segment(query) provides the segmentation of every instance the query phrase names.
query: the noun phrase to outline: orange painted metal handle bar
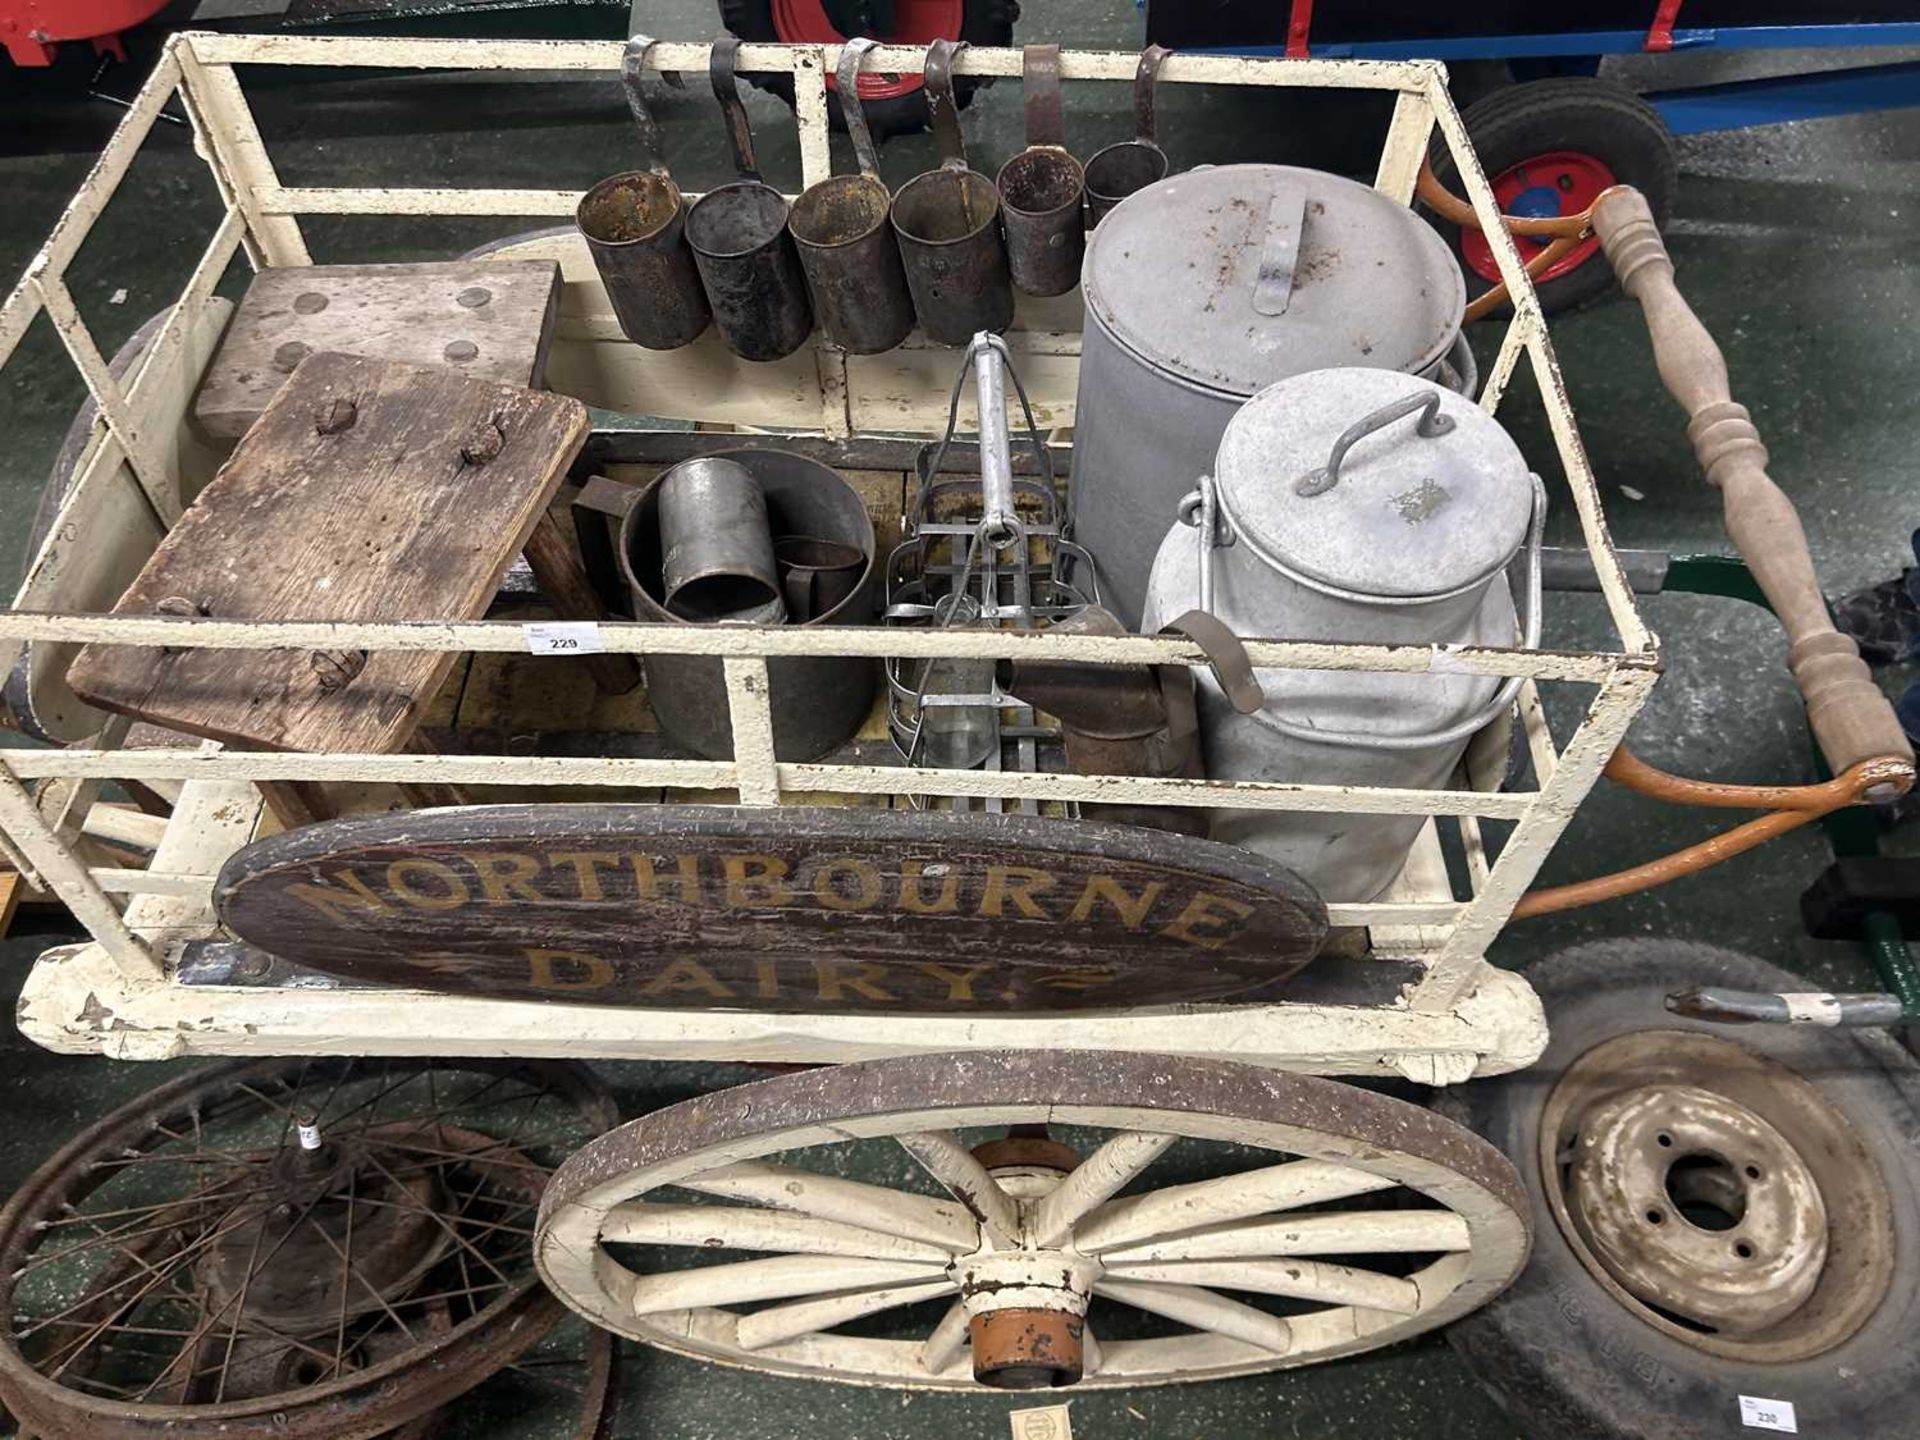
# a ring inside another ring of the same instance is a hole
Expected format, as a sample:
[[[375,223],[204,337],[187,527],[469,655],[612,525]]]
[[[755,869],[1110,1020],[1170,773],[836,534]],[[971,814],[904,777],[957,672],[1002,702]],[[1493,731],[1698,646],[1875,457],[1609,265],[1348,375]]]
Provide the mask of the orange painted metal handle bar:
[[[1746,786],[1697,781],[1658,770],[1621,745],[1602,773],[1639,794],[1673,803],[1716,808],[1762,808],[1771,811],[1715,837],[1630,869],[1572,884],[1529,892],[1514,909],[1512,919],[1522,919],[1584,906],[1649,889],[1708,868],[1832,812],[1859,802],[1877,786],[1911,779],[1911,766],[1893,757],[1867,760],[1823,784],[1799,786]]]
[[[1536,218],[1502,215],[1503,226],[1514,236],[1549,239],[1549,244],[1523,264],[1527,275],[1535,280],[1578,245],[1592,230],[1592,209],[1574,215]],[[1477,215],[1468,202],[1450,191],[1434,175],[1430,158],[1424,162],[1416,186],[1419,199],[1443,218],[1465,228],[1482,229]],[[1477,321],[1508,300],[1509,290],[1503,279],[1467,305],[1462,323]]]

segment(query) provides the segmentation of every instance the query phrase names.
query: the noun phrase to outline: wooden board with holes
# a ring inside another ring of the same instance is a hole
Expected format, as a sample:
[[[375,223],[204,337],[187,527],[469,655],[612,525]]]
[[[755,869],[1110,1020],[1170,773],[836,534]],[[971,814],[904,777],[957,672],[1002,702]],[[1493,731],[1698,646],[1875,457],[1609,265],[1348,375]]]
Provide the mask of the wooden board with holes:
[[[545,260],[489,261],[267,268],[256,273],[207,371],[194,402],[194,420],[208,436],[236,440],[258,419],[301,360],[314,353],[339,352],[418,365],[448,365],[469,376],[541,389],[561,289],[559,266]]]
[[[1326,906],[1305,882],[1269,860],[1239,848],[1111,823],[889,810],[596,804],[468,807],[329,822],[259,841],[228,859],[215,886],[216,909],[228,932],[267,952],[337,977],[452,993],[627,1005],[853,1013],[1088,1010],[1227,999],[1287,980],[1315,954],[1327,933]]]
[[[427,368],[325,353],[307,360],[161,545],[115,609],[117,614],[182,613],[237,619],[472,619],[480,616],[553,495],[589,428],[585,407],[571,398]],[[150,647],[88,645],[75,660],[69,682],[91,704],[181,731],[251,748],[385,753],[403,748],[456,658],[451,654],[387,652],[370,656],[282,651],[161,650]]]

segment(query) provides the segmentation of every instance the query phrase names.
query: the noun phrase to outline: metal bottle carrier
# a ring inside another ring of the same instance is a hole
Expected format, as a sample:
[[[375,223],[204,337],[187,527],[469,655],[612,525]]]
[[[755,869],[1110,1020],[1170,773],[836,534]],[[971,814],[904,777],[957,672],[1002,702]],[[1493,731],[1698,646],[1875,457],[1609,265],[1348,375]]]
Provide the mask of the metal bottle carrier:
[[[1398,882],[1379,903],[1329,902],[1333,924],[1369,931],[1367,958],[1322,958],[1279,1003],[1079,1014],[859,1016],[617,1008],[302,984],[180,983],[182,947],[215,932],[209,888],[224,859],[252,839],[262,811],[261,779],[732,790],[743,807],[806,803],[819,796],[902,796],[898,767],[775,761],[764,678],[769,656],[828,654],[1202,665],[1206,657],[1187,640],[940,628],[756,629],[603,625],[607,651],[724,657],[736,760],[728,761],[507,755],[361,755],[122,749],[126,723],[110,720],[73,749],[0,749],[0,827],[9,861],[64,900],[93,938],[46,952],[28,977],[17,1014],[24,1034],[51,1049],[150,1060],[188,1054],[446,1054],[825,1062],[992,1047],[1180,1053],[1325,1074],[1399,1074],[1438,1085],[1527,1065],[1545,1044],[1542,1010],[1525,980],[1487,965],[1485,953],[1646,699],[1661,662],[1615,554],[1541,311],[1435,63],[1258,59],[1192,54],[1165,60],[1163,83],[1377,91],[1395,96],[1374,186],[1408,204],[1435,128],[1450,152],[1516,302],[1479,400],[1494,411],[1520,366],[1533,371],[1617,646],[1593,652],[1405,648],[1251,639],[1255,666],[1520,676],[1516,710],[1532,772],[1507,789],[1505,748],[1452,790],[1234,783],[985,770],[913,772],[913,793],[1009,804],[1092,801],[1430,816]],[[565,190],[282,185],[243,95],[235,66],[617,72],[618,43],[479,42],[176,34],[83,186],[0,313],[0,362],[44,312],[100,412],[57,521],[0,627],[0,674],[31,644],[43,664],[83,643],[524,653],[528,638],[515,622],[271,623],[104,616],[182,505],[174,435],[227,312],[213,291],[236,254],[258,267],[309,264],[303,216],[570,216],[579,195]],[[943,424],[957,351],[917,341],[879,356],[847,355],[820,338],[782,361],[737,362],[710,336],[679,352],[650,352],[623,340],[580,237],[569,231],[530,238],[498,254],[558,258],[567,284],[547,380],[603,410],[756,428],[842,466],[898,465]],[[178,95],[225,203],[221,220],[138,366],[116,378],[78,313],[65,275],[163,109]],[[102,782],[179,782],[179,797],[148,869],[90,868],[70,843]],[[1044,427],[1071,425],[1079,340],[1071,297],[1022,303],[1006,341]],[[740,70],[794,76],[803,184],[829,174],[825,77],[836,53],[819,47],[751,44],[739,48]],[[606,421],[588,451],[598,461],[673,460],[702,437]],[[1540,681],[1596,687],[1578,727],[1558,742],[1539,704]],[[1068,50],[1059,72],[1071,84],[1131,81],[1137,55]],[[1019,76],[1021,52],[965,48],[958,74]],[[73,780],[66,817],[44,815],[22,783],[55,777]],[[663,70],[704,71],[708,45],[660,43],[654,61]],[[1441,851],[1439,826],[1457,828],[1466,882],[1457,893]],[[917,69],[920,49],[884,46],[869,57],[874,69]],[[1480,830],[1489,819],[1512,825],[1493,860]]]

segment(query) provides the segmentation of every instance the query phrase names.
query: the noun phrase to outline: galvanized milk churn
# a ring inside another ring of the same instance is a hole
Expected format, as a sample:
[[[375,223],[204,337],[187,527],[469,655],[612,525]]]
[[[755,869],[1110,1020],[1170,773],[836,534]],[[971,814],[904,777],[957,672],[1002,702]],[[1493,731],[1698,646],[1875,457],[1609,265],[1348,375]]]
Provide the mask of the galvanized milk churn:
[[[1459,267],[1435,232],[1404,206],[1354,181],[1302,167],[1245,164],[1191,171],[1153,184],[1123,199],[1089,236],[1082,274],[1086,316],[1076,405],[1074,474],[1069,496],[1074,538],[1095,556],[1106,605],[1130,624],[1138,622],[1153,554],[1179,500],[1207,468],[1231,416],[1251,395],[1279,379],[1330,366],[1364,366],[1433,377],[1472,392],[1472,357],[1460,334],[1466,292]]]
[[[1473,735],[1508,708],[1520,682],[1445,667],[1446,646],[1538,644],[1544,490],[1512,440],[1490,415],[1449,388],[1412,376],[1352,367],[1312,371],[1265,388],[1227,425],[1212,471],[1183,502],[1153,565],[1146,607],[1148,629],[1195,607],[1209,610],[1241,637],[1434,646],[1431,669],[1406,673],[1256,669],[1265,703],[1251,714],[1237,713],[1210,674],[1199,674],[1198,708],[1207,775],[1214,779],[1423,788],[1445,787]],[[1211,837],[1250,848],[1286,863],[1333,901],[1368,901],[1391,884],[1423,822],[1422,816],[1242,810],[1212,810]]]

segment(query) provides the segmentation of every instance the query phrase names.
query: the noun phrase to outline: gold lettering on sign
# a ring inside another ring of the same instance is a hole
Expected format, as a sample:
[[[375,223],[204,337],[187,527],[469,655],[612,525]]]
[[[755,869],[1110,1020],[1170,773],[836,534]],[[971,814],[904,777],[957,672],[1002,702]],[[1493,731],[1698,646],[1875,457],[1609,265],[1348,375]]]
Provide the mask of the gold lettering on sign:
[[[1104,899],[1119,915],[1127,929],[1136,930],[1144,923],[1154,904],[1166,887],[1162,881],[1149,881],[1140,895],[1133,896],[1117,881],[1108,875],[1098,873],[1089,876],[1069,918],[1075,922],[1085,922],[1091,918],[1098,903]]]
[[[580,899],[584,901],[599,901],[605,898],[599,874],[601,868],[616,869],[620,863],[619,855],[587,851],[551,853],[545,857],[549,865],[570,867],[574,873],[574,882]]]
[[[861,962],[814,960],[813,964],[818,982],[818,999],[824,1003],[843,1001],[845,992],[850,991],[867,1000],[885,1004],[896,1003],[896,997],[880,987],[877,981],[885,977],[885,968],[877,962]]]
[[[531,882],[540,872],[540,863],[534,856],[525,854],[476,852],[466,858],[479,879],[487,903],[498,906],[508,905],[516,898],[540,903],[546,898]]]
[[[326,884],[293,883],[287,887],[287,893],[332,920],[354,925],[364,921],[366,910],[387,911],[386,904],[351,871],[341,870],[331,877],[334,883],[348,887],[344,892]]]
[[[1192,897],[1181,914],[1158,932],[1162,936],[1177,939],[1202,948],[1217,948],[1231,938],[1232,928],[1220,933],[1206,933],[1207,927],[1233,926],[1235,921],[1242,921],[1254,913],[1254,907],[1204,891],[1198,891]]]
[[[813,895],[822,907],[834,911],[857,911],[870,909],[880,901],[883,891],[882,877],[873,863],[858,858],[844,857],[831,860],[821,865],[814,874],[812,885]],[[836,882],[843,876],[850,878],[855,886],[851,894],[842,890]]]
[[[918,914],[950,913],[957,910],[959,874],[955,865],[939,863],[930,866],[920,862],[909,862],[902,865],[899,906],[903,912]],[[921,886],[922,876],[934,875],[942,881],[938,893],[932,901],[925,900]]]
[[[675,856],[673,872],[665,876],[658,875],[654,860],[648,856],[636,854],[628,857],[635,876],[639,898],[651,901],[662,897],[662,890],[676,889],[678,903],[695,907],[702,902],[697,857],[690,855]]]
[[[538,989],[567,991],[605,988],[614,980],[614,968],[606,959],[586,953],[552,949],[529,948],[525,952],[530,967],[530,983]]]
[[[1046,913],[1034,897],[1052,889],[1057,882],[1055,876],[1045,871],[1030,867],[991,865],[987,867],[986,881],[979,909],[981,916],[1002,917],[1006,900],[1010,900],[1023,916],[1034,919],[1047,919]]]
[[[726,984],[691,957],[681,956],[669,961],[660,972],[639,989],[639,993],[649,996],[695,991],[717,1000],[730,1000],[735,998],[734,993]]]
[[[755,959],[754,964],[756,977],[755,997],[766,999],[778,998],[780,992],[777,963],[772,957],[760,956]]]
[[[456,909],[469,904],[470,895],[464,880],[451,866],[419,857],[393,861],[387,868],[386,887],[391,895],[414,908],[435,911]],[[416,889],[416,876],[429,879],[437,886],[437,890]]]
[[[788,863],[772,855],[760,854],[723,856],[726,905],[737,908],[779,907],[790,903],[792,896],[785,879],[789,869]]]
[[[955,968],[932,962],[915,962],[913,967],[948,986],[947,1000],[956,1003],[975,1003],[974,982],[979,976],[992,968],[991,962],[980,962],[963,969]]]

